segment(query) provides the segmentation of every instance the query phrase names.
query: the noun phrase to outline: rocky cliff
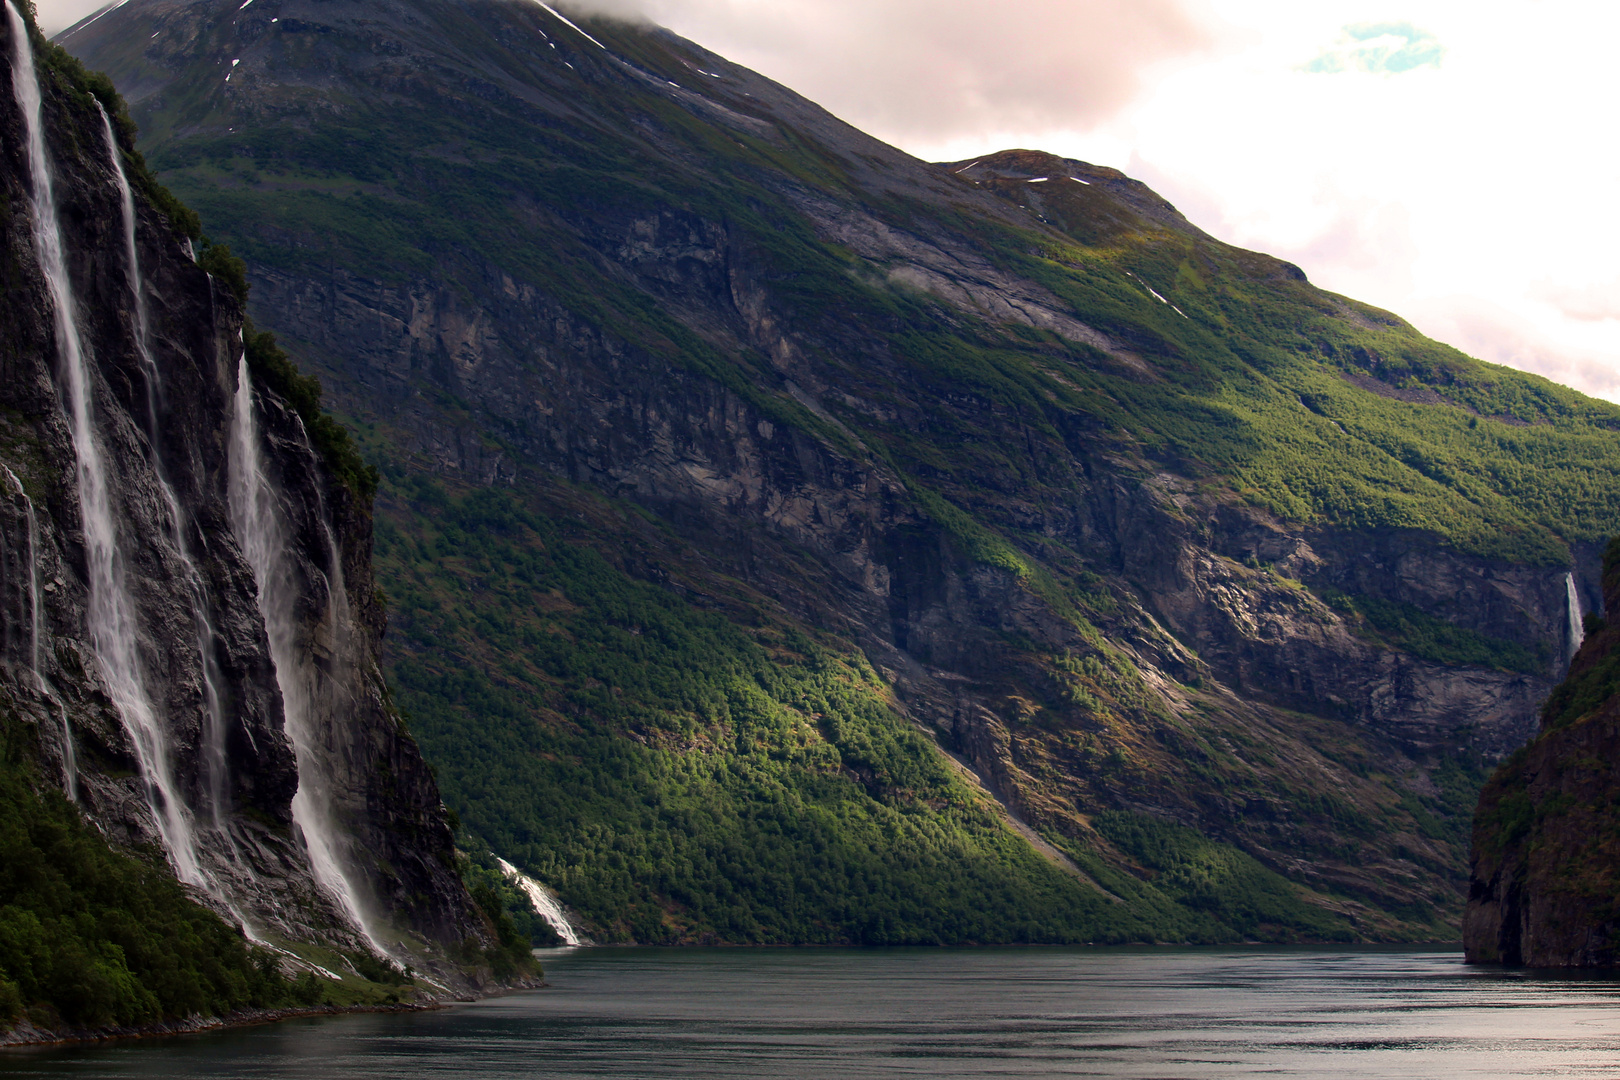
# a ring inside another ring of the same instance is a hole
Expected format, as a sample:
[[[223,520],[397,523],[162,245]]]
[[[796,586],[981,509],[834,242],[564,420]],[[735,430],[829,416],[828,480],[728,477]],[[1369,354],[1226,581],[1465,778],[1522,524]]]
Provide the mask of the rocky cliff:
[[[1592,631],[1542,713],[1540,733],[1530,744],[1514,753],[1484,786],[1474,823],[1470,892],[1464,927],[1465,951],[1470,962],[1545,967],[1613,967],[1620,963],[1620,864],[1615,847],[1620,836],[1620,608],[1620,542],[1610,542],[1604,558],[1605,618],[1588,617]]]
[[[25,31],[22,17],[9,6],[0,99],[0,229],[4,229],[5,297],[0,307],[0,707],[9,746],[24,746],[34,775],[67,795],[104,836],[126,851],[157,853],[195,898],[285,956],[319,956],[326,970],[383,959],[429,972],[440,984],[466,989],[462,943],[488,944],[488,930],[454,869],[453,842],[433,779],[387,698],[377,664],[383,621],[370,578],[370,496],[337,483],[289,402],[244,363],[241,300],[195,262],[184,210],[152,182],[129,141],[134,131],[113,88]]]
[[[662,745],[648,712],[703,713],[678,700],[622,683],[545,658],[556,640],[583,640],[587,589],[502,576],[549,529],[698,612],[724,611],[772,650],[789,628],[874,671],[895,714],[927,731],[1028,828],[1085,866],[1093,881],[1178,882],[1160,825],[1259,861],[1356,936],[1450,936],[1460,915],[1465,823],[1481,764],[1522,744],[1566,663],[1597,589],[1597,539],[1617,523],[1620,411],[1428,342],[1395,316],[1313,288],[1295,266],[1215,242],[1144,186],[1111,169],[1022,150],[942,166],[917,161],[854,130],[782,87],[656,28],[564,19],[542,4],[133,0],[61,38],[128,88],[154,163],[251,262],[256,318],[298,344],[384,465],[390,591],[405,598],[389,663],[463,814],[608,931],[641,938],[750,937],[693,915],[717,886],[695,884],[706,853],[660,856],[636,874],[645,918],[628,930],[608,869],[683,819],[649,790],[645,820],[619,822],[579,793],[602,781],[596,758]],[[437,519],[446,503],[424,474],[458,491],[503,488],[537,514],[534,536],[478,562]],[[683,753],[734,753],[738,733],[717,720],[708,735],[680,734]],[[514,783],[497,795],[489,769],[521,757],[556,784]],[[879,801],[898,797],[843,748],[845,770]],[[649,649],[640,615],[619,613],[623,651]]]

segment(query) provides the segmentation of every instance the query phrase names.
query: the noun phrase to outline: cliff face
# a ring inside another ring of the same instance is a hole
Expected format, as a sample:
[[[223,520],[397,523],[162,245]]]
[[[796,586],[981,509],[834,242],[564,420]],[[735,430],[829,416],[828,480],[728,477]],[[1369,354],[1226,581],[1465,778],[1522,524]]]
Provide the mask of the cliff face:
[[[846,126],[787,90],[660,30],[591,22],[589,38],[538,6],[495,3],[133,0],[62,39],[128,88],[154,161],[254,267],[256,318],[297,344],[397,478],[430,472],[458,484],[509,487],[558,520],[586,519],[581,488],[618,502],[599,547],[628,574],[709,605],[739,582],[874,664],[906,717],[920,722],[1041,833],[1131,875],[1153,876],[1094,827],[1097,815],[1120,810],[1177,822],[1250,853],[1372,936],[1454,932],[1473,764],[1523,743],[1579,632],[1569,613],[1596,596],[1596,545],[1614,505],[1615,410],[1428,343],[1396,317],[1314,289],[1294,266],[1216,243],[1145,187],[1108,168],[1019,150],[942,167],[917,161]],[[494,683],[545,689],[554,674],[483,656],[488,637],[450,641],[427,632],[428,612],[403,612],[393,660],[450,669],[483,663]],[[1543,509],[1596,475],[1605,495],[1565,531]],[[455,795],[493,821],[547,809],[496,805],[475,783]],[[433,510],[395,487],[396,527],[418,536]],[[567,713],[568,721],[642,739],[630,722]],[[411,709],[432,717],[463,702],[423,697]],[[479,754],[509,752],[494,731]]]
[[[1470,962],[1545,967],[1613,967],[1620,963],[1620,726],[1620,543],[1611,542],[1605,556],[1605,621],[1582,645],[1566,678],[1546,704],[1538,738],[1509,758],[1484,787],[1474,822],[1470,892],[1464,926],[1466,954]]]
[[[384,622],[370,584],[370,504],[332,481],[296,415],[272,389],[244,384],[241,305],[196,264],[187,241],[145,195],[145,185],[76,65],[43,51],[36,75],[19,46],[22,22],[13,13],[5,40],[0,99],[0,227],[4,232],[5,297],[0,306],[0,714],[51,777],[116,844],[160,852],[195,896],[266,943],[382,953],[466,985],[443,948],[486,933],[452,867],[453,843],[432,778],[384,697],[376,661]],[[287,573],[272,581],[257,571],[240,528],[242,503],[258,499],[289,525],[276,551]],[[290,733],[286,686],[310,684],[303,732]],[[284,606],[284,655],[273,656],[266,611]],[[311,761],[326,788],[312,791]],[[327,837],[333,862],[315,857]]]

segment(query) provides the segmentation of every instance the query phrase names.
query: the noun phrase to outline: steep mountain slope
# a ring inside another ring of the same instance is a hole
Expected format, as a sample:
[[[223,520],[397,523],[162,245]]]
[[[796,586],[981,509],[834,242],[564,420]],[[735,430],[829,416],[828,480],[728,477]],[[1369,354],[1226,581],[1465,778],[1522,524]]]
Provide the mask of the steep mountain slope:
[[[1543,708],[1539,736],[1509,757],[1484,786],[1474,824],[1470,891],[1465,920],[1465,947],[1469,962],[1550,967],[1612,967],[1620,965],[1620,861],[1615,858],[1620,831],[1620,605],[1620,539],[1609,543],[1604,560],[1605,617],[1587,616],[1590,630],[1568,673]]]
[[[1394,316],[1312,288],[1296,267],[1212,241],[1146,188],[1113,171],[1022,150],[942,167],[919,162],[855,131],[789,91],[658,29],[564,19],[542,4],[423,0],[132,0],[61,37],[127,88],[153,165],[254,268],[253,313],[317,370],[383,470],[379,564],[396,622],[386,664],[452,802],[480,837],[557,888],[602,934],[646,940],[890,940],[1457,933],[1467,819],[1483,762],[1523,742],[1578,633],[1568,614],[1594,592],[1598,540],[1620,520],[1620,409],[1430,343]],[[944,850],[975,880],[868,927],[862,898],[938,877]],[[974,783],[1063,854],[1033,861]],[[918,727],[958,758],[960,771],[911,733]]]
[[[192,216],[150,178],[131,147],[133,130],[112,85],[29,33],[19,12],[8,7],[0,101],[0,210],[6,291],[0,314],[0,790],[5,806],[0,897],[0,1024],[7,1028],[25,1005],[37,1026],[150,1022],[290,1002],[286,974],[305,974],[298,998],[311,1005],[346,971],[351,995],[412,981],[386,961],[433,973],[433,994],[487,980],[491,928],[455,872],[452,834],[430,772],[388,704],[377,661],[382,618],[370,579],[370,492],[346,485],[316,436],[336,430],[311,407],[295,369],[244,353],[241,299],[205,273],[224,253],[191,254]]]

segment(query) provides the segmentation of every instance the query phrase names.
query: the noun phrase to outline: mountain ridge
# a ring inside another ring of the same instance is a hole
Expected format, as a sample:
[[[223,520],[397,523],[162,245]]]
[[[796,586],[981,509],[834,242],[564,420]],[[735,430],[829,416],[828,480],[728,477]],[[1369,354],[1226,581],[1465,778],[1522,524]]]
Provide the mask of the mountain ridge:
[[[714,914],[728,887],[712,845],[737,840],[741,865],[770,863],[742,788],[718,782],[705,797],[742,815],[707,839],[685,812],[654,732],[709,728],[700,756],[723,774],[749,756],[726,709],[704,718],[667,688],[566,673],[581,657],[539,648],[580,636],[585,552],[606,560],[635,603],[717,610],[758,641],[776,623],[817,640],[899,717],[972,765],[996,796],[1104,886],[1162,914],[1209,902],[1192,867],[1282,874],[1327,924],[1292,913],[1265,933],[1402,937],[1456,934],[1466,816],[1485,761],[1521,743],[1569,651],[1568,595],[1595,596],[1601,539],[1619,518],[1613,407],[1428,342],[1395,316],[1313,288],[1289,263],[1213,242],[1145,188],[1111,170],[1020,151],[941,168],[907,158],[768,81],[661,30],[580,19],[578,33],[531,5],[259,1],[250,6],[136,0],[61,38],[128,86],[153,165],[253,267],[255,315],[318,372],[383,473],[381,558],[396,617],[389,672],[464,821],[595,921],[593,932],[642,940],[770,940],[770,885],[731,890],[749,917]],[[793,751],[762,730],[758,751],[788,753],[787,788],[809,792],[820,745],[837,750],[851,814],[902,805],[831,724]],[[641,755],[648,814],[632,821],[590,799],[591,757]],[[551,794],[487,793],[463,767],[500,746]],[[498,527],[475,560],[432,517]],[[470,701],[500,702],[500,731],[472,723]],[[645,647],[629,613],[609,655]],[[1150,933],[1196,934],[1179,914]],[[634,874],[604,867],[634,848]]]

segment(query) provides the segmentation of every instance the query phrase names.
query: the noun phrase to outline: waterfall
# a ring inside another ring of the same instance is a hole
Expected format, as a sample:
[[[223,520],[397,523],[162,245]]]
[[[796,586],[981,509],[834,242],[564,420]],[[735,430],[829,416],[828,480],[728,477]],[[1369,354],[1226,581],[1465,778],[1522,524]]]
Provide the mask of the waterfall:
[[[528,897],[536,913],[542,917],[568,946],[580,946],[590,944],[569,921],[557,897],[534,879],[525,874],[508,861],[497,857],[497,862],[504,874],[513,880]]]
[[[26,126],[26,152],[29,159],[33,237],[53,310],[58,369],[76,460],[76,478],[84,534],[89,590],[88,627],[93,648],[112,699],[136,753],[148,805],[165,848],[181,881],[202,885],[190,820],[171,772],[166,734],[153,707],[137,650],[139,626],[126,584],[126,564],[119,545],[106,467],[92,417],[92,379],[75,321],[75,307],[54,200],[52,175],[45,148],[40,93],[35,71],[32,45],[23,17],[11,3],[5,3],[14,48],[13,89]]]
[[[1569,643],[1569,658],[1571,662],[1585,640],[1584,627],[1579,595],[1572,572],[1565,576]]]
[[[33,505],[20,480],[8,466],[0,464],[0,469],[4,469],[11,495],[21,499],[24,504],[28,536],[27,560],[29,579],[30,607],[30,669],[38,680],[40,674],[41,596],[38,562],[38,538],[37,521]]]
[[[98,100],[110,161],[118,187],[122,212],[127,281],[131,296],[136,350],[146,382],[147,430],[155,476],[168,514],[171,540],[179,556],[192,610],[197,652],[203,678],[205,715],[203,747],[209,815],[215,830],[223,832],[229,762],[225,744],[224,681],[214,650],[216,635],[207,590],[188,543],[185,515],[162,458],[159,415],[162,390],[160,373],[153,353],[147,307],[142,282],[136,232],[136,208],[111,120]]]
[[[245,354],[239,364],[230,459],[230,504],[233,526],[258,585],[258,599],[283,700],[286,730],[294,748],[299,780],[292,807],[294,821],[303,834],[313,874],[380,955],[388,956],[345,858],[338,829],[334,821],[332,786],[318,737],[320,702],[315,665],[303,658],[297,605],[301,590],[297,567],[289,540],[291,532],[264,467],[260,436],[254,413],[251,380]],[[342,584],[335,557],[328,581],[332,604],[332,619],[336,621]]]
[[[39,559],[39,535],[37,518],[34,506],[19,478],[8,466],[0,465],[4,469],[12,494],[21,499],[25,510],[28,543],[27,556],[30,602],[30,667],[37,689],[48,707],[53,701],[52,690],[41,669],[40,654],[42,635],[42,610]],[[62,727],[63,749],[64,788],[70,799],[78,800],[78,781],[76,755],[72,730],[65,704],[56,702]]]

